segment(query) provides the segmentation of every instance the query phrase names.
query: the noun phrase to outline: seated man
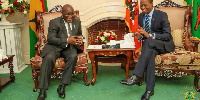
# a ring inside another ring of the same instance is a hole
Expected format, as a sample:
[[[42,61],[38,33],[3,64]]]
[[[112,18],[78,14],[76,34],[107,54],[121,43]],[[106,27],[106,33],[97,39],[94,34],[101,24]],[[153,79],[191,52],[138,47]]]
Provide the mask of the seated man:
[[[140,0],[140,7],[142,11],[138,18],[139,28],[139,33],[137,32],[133,35],[140,40],[143,40],[142,49],[142,51],[138,61],[136,65],[132,76],[126,80],[122,80],[120,83],[127,85],[132,85],[141,83],[140,82],[140,80],[143,75],[145,70],[146,70],[146,92],[142,95],[141,100],[149,100],[152,95],[154,94],[155,78],[155,59],[156,55],[161,54],[168,53],[174,51],[175,46],[171,35],[171,31],[170,24],[168,20],[168,17],[166,13],[155,9],[153,7],[153,0]]]
[[[62,7],[62,16],[51,20],[49,23],[47,39],[48,43],[45,46],[42,53],[41,52],[41,56],[43,59],[40,71],[40,76],[39,85],[40,93],[37,99],[38,100],[43,100],[47,97],[46,90],[48,89],[50,81],[51,74],[53,69],[55,65],[56,59],[59,57],[63,57],[65,62],[65,68],[62,77],[61,82],[57,89],[58,95],[62,98],[66,97],[65,96],[65,86],[70,85],[71,81],[72,73],[75,68],[75,67],[77,60],[77,52],[82,49],[80,49],[80,45],[82,44],[82,36],[81,23],[79,19],[75,19],[74,16],[75,18],[74,10],[72,6],[68,4],[67,4]]]

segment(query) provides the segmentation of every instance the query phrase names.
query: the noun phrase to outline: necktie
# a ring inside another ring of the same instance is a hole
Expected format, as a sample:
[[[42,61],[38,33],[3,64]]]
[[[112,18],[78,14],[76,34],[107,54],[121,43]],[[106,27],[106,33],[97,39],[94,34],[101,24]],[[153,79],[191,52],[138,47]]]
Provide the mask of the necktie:
[[[150,34],[150,30],[149,21],[149,17],[148,19],[149,15],[145,15],[145,31]]]
[[[71,38],[72,35],[72,31],[70,27],[70,24],[68,22],[68,34],[69,32]],[[70,46],[71,50],[73,47],[73,45],[71,43]]]

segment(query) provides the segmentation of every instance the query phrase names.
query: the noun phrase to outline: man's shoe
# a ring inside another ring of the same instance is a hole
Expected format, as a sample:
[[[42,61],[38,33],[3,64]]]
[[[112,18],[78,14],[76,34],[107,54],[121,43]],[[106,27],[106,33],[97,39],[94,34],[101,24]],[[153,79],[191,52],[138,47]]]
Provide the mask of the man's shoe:
[[[142,95],[141,100],[149,100],[150,98],[150,96],[154,95],[154,91],[147,91]]]
[[[139,85],[140,81],[140,77],[136,76],[137,75],[132,75],[131,77],[125,80],[120,81],[121,84],[129,85],[130,86],[135,84]]]
[[[45,100],[46,96],[47,98],[46,90],[44,89],[40,89],[40,92],[38,97],[37,100]]]
[[[59,85],[57,89],[57,92],[61,98],[65,98],[65,85],[63,84],[61,85]]]

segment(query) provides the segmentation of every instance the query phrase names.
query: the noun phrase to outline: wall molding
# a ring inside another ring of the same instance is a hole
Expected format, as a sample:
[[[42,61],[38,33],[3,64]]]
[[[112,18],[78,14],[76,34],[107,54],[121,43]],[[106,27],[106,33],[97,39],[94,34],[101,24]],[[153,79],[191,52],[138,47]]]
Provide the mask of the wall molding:
[[[110,3],[105,3],[93,6],[85,11],[84,12],[80,12],[80,18],[82,23],[82,27],[83,26],[87,28],[103,20],[112,19],[119,19],[124,20],[125,18],[125,7],[122,3],[116,2],[108,2]]]

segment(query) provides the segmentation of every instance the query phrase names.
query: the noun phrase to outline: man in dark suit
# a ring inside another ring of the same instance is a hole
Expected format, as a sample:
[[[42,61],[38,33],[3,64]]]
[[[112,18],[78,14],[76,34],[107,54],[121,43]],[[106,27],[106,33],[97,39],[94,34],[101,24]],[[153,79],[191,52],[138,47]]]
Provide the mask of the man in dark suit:
[[[65,68],[62,77],[61,82],[57,89],[57,91],[60,97],[63,98],[65,97],[65,86],[70,85],[71,83],[72,71],[73,73],[77,60],[77,53],[80,49],[80,45],[82,44],[82,36],[81,23],[79,19],[75,19],[74,16],[75,18],[74,10],[72,6],[68,4],[67,4],[62,7],[62,16],[51,20],[49,23],[47,39],[48,43],[45,46],[42,53],[41,52],[41,56],[43,59],[40,71],[40,78],[39,85],[40,93],[37,99],[40,100],[44,100],[46,97],[46,90],[48,89],[50,81],[51,74],[53,69],[55,65],[56,59],[59,57],[64,57],[65,64]]]
[[[121,84],[130,85],[139,84],[140,82],[141,77],[143,77],[144,72],[146,69],[146,92],[142,95],[141,99],[144,100],[149,100],[152,95],[154,94],[155,80],[155,56],[159,54],[169,53],[170,52],[174,51],[175,46],[171,34],[170,22],[169,24],[167,13],[154,9],[153,4],[153,0],[140,0],[140,7],[142,11],[138,18],[139,26],[140,26],[138,30],[139,32],[134,33],[134,36],[140,40],[138,41],[143,41],[141,54],[133,72],[133,75],[129,78],[125,80],[120,81]]]

